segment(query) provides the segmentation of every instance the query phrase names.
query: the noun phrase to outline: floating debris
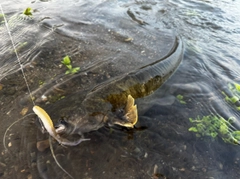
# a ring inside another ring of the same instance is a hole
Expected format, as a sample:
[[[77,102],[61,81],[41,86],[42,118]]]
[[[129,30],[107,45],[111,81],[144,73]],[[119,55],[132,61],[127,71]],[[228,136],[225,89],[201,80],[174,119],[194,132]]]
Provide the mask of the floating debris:
[[[8,147],[11,147],[12,145],[12,143],[10,141],[8,144]]]
[[[130,38],[125,39],[125,42],[129,42],[133,41],[133,38],[129,37]]]
[[[28,111],[28,107],[24,107],[21,111],[20,113],[23,117]]]
[[[50,144],[49,146],[49,140],[47,139],[48,140],[38,141],[36,145],[38,150],[41,152],[42,152],[46,149],[49,148]]]

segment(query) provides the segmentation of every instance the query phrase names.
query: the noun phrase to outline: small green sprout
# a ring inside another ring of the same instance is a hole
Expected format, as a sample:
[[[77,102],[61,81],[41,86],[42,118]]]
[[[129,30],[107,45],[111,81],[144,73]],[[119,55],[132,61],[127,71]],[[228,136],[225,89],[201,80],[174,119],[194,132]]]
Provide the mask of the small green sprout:
[[[45,82],[41,80],[38,81],[40,82],[38,82],[40,87],[44,85]]]
[[[23,13],[24,15],[28,16],[32,16],[32,8],[29,7],[25,9]]]
[[[178,100],[181,104],[186,104],[186,103],[183,98],[185,98],[183,96],[179,94],[179,95],[176,96]]]
[[[61,62],[63,64],[67,67],[68,70],[64,73],[67,74],[74,74],[78,72],[79,72],[80,68],[81,67],[75,67],[73,68],[71,64],[71,60],[70,60],[69,56],[65,56]]]
[[[220,116],[208,115],[210,116],[203,116],[201,119],[199,116],[195,119],[189,118],[189,121],[194,125],[188,129],[190,130],[188,131],[195,132],[197,137],[202,137],[207,136],[213,138],[211,139],[215,139],[218,135],[224,142],[236,145],[238,144],[239,146],[240,136],[240,131],[232,129],[233,128],[231,124],[235,121],[235,118],[232,117],[227,120]]]

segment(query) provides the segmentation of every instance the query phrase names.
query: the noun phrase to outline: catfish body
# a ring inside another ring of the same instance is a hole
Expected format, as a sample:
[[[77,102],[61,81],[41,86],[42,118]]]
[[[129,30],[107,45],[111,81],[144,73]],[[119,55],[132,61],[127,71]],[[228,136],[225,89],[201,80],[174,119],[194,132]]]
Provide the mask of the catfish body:
[[[65,125],[66,129],[64,132],[68,134],[82,134],[90,131],[99,129],[101,127],[106,124],[111,125],[115,124],[120,125],[127,127],[133,127],[132,123],[136,123],[137,119],[126,119],[129,113],[137,113],[137,107],[134,111],[129,112],[129,103],[133,106],[135,101],[129,102],[129,95],[134,99],[141,98],[151,94],[157,89],[172,75],[179,65],[182,59],[183,55],[183,44],[181,38],[176,38],[174,44],[168,54],[153,63],[149,64],[117,78],[109,82],[100,84],[93,89],[86,95],[84,99],[81,103],[79,107],[83,113],[79,115],[73,116],[65,121]]]

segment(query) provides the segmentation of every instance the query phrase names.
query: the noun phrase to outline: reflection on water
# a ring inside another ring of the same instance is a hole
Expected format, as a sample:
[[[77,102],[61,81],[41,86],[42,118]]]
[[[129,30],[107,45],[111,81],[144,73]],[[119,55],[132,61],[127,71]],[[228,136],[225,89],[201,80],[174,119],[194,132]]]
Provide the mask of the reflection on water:
[[[112,128],[104,127],[96,131],[84,135],[92,140],[82,143],[78,146],[65,148],[53,142],[54,151],[59,162],[74,178],[215,178],[238,178],[240,154],[237,146],[224,143],[220,138],[198,138],[187,130],[192,126],[188,119],[199,116],[220,115],[226,119],[234,116],[237,120],[234,124],[235,129],[240,129],[239,112],[234,105],[225,100],[222,92],[228,93],[228,84],[240,83],[239,76],[239,54],[240,14],[238,10],[240,6],[239,1],[189,1],[183,0],[171,1],[104,1],[100,2],[90,1],[86,2],[75,0],[61,3],[54,1],[14,1],[14,5],[7,1],[1,2],[12,29],[12,33],[16,44],[20,47],[19,52],[30,87],[38,103],[45,107],[56,123],[61,116],[73,115],[66,106],[71,106],[73,111],[77,109],[77,105],[84,100],[87,91],[112,77],[116,78],[127,71],[131,71],[134,64],[137,70],[148,60],[154,59],[165,53],[167,44],[161,45],[158,37],[165,38],[162,34],[166,29],[172,30],[183,39],[185,46],[185,53],[183,61],[174,75],[160,88],[150,96],[142,98],[136,100],[138,106],[139,116],[138,129],[129,130],[116,127]],[[30,115],[17,123],[8,131],[6,141],[8,153],[4,150],[2,141],[0,144],[1,153],[0,164],[0,177],[5,178],[47,178],[51,177],[60,178],[69,177],[61,171],[54,161],[48,148],[41,152],[36,147],[36,142],[48,139],[48,134],[43,135],[36,124],[34,115]],[[15,72],[18,67],[7,33],[0,15],[0,33],[4,40],[0,42],[0,101],[1,121],[0,136],[4,135],[5,130],[15,121],[22,117],[21,110],[26,106],[30,114],[32,105],[27,99],[26,86],[20,72]],[[81,67],[81,72],[76,76],[66,76],[60,62],[63,57],[67,54],[71,56],[73,65]],[[27,7],[35,8],[33,20],[18,20],[15,24],[15,17]],[[40,97],[44,94],[52,103],[48,104]],[[182,95],[186,104],[181,103],[175,96]],[[137,57],[141,63],[136,63],[135,58],[128,57]],[[73,95],[77,90],[79,94],[77,98]],[[119,49],[112,46],[117,43]],[[93,34],[101,34],[99,38]],[[152,47],[158,47],[155,52]],[[143,36],[138,40],[137,35]]]

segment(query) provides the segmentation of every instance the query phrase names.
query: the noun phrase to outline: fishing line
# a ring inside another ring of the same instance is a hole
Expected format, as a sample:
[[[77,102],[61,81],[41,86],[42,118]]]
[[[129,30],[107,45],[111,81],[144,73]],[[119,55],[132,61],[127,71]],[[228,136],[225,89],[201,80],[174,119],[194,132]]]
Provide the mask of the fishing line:
[[[22,74],[27,87],[29,95],[30,95],[31,100],[33,104],[33,106],[35,106],[35,102],[33,101],[33,97],[29,86],[24,72],[22,63],[21,63],[18,53],[16,49],[16,47],[14,43],[13,39],[8,23],[6,19],[5,14],[2,8],[2,5],[0,4],[1,13],[3,14],[4,22],[8,32],[10,39],[14,49],[15,54],[17,58],[18,62],[19,63]]]
[[[49,142],[51,153],[56,163],[61,170],[67,174],[70,178],[74,179],[74,177],[65,170],[60,164],[57,159],[55,154],[54,153],[52,142],[52,139],[50,135],[49,136]]]
[[[21,62],[13,40],[13,38],[11,34],[10,27],[9,29],[8,23],[5,16],[4,12],[2,8],[2,5],[0,4],[1,13],[2,13],[4,19],[5,25],[7,29],[9,36],[15,52],[15,54],[17,58],[18,62],[20,66],[21,71],[29,93],[31,100],[33,104],[33,106],[35,106],[35,102],[33,100],[33,96],[32,94],[29,86],[24,72],[22,63]],[[71,178],[73,178],[60,164],[57,159],[54,153],[51,138],[50,134],[49,137],[50,149],[53,157],[58,166],[64,172]],[[5,150],[7,151],[6,142],[6,137],[7,133],[12,126],[21,120],[28,116],[34,114],[32,113],[31,113],[16,121],[10,125],[7,129],[4,134],[3,142]],[[39,118],[40,123],[42,127],[44,129],[42,121]]]
[[[27,115],[12,123],[7,129],[4,134],[3,139],[3,144],[6,151],[8,151],[7,147],[6,146],[6,137],[8,132],[12,126],[24,119],[29,116],[35,114],[33,113],[29,113],[31,114],[27,114]]]
[[[27,87],[28,92],[30,96],[31,100],[33,104],[33,106],[35,106],[35,102],[33,100],[33,96],[32,94],[26,78],[23,68],[23,66],[20,60],[18,53],[16,49],[15,43],[14,43],[12,35],[8,24],[7,20],[5,16],[5,14],[2,8],[2,5],[0,4],[1,13],[3,14],[3,18],[4,18],[5,25],[7,29],[9,36],[10,39],[13,47],[14,49],[15,54],[17,58],[18,62],[20,66],[21,71],[23,76],[23,78]],[[41,120],[39,118],[39,122],[43,131],[44,131],[44,128]]]

